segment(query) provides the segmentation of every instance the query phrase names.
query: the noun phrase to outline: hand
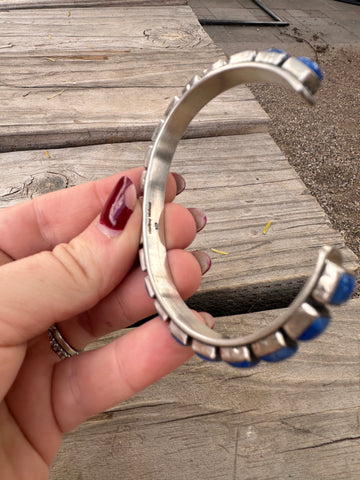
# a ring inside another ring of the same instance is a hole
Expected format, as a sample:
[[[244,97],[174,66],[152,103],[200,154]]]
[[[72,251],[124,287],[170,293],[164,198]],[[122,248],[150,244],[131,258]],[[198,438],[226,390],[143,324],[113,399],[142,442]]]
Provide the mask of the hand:
[[[191,349],[180,346],[171,336],[165,323],[157,317],[104,347],[62,360],[51,350],[47,333],[48,328],[55,323],[68,343],[78,350],[107,333],[124,328],[154,313],[153,301],[146,294],[143,280],[144,276],[136,262],[141,229],[141,208],[136,196],[142,169],[134,169],[114,177],[45,195],[0,212],[0,478],[38,480],[48,478],[48,469],[60,445],[62,435],[92,415],[107,409],[151,384],[187,360],[192,354]],[[166,203],[165,219],[168,256],[175,283],[181,295],[185,298],[193,294],[200,284],[202,270],[196,256],[183,250],[191,243],[198,229],[206,223],[197,210],[190,211],[176,204]],[[171,201],[176,193],[176,177],[169,175],[166,201]],[[201,253],[199,257],[206,264],[208,258]],[[118,178],[116,190],[108,197]]]

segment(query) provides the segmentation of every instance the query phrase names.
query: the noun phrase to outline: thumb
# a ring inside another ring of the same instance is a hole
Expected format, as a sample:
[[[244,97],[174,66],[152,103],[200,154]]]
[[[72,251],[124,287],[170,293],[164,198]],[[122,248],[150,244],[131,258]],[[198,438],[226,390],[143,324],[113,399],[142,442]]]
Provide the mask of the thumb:
[[[51,324],[65,320],[90,308],[109,293],[126,275],[131,268],[137,256],[141,227],[141,208],[136,199],[136,188],[128,177],[122,177],[116,185],[105,206],[101,215],[84,231],[68,243],[58,244],[52,252],[47,251],[4,265],[0,269],[0,346],[15,345],[22,343],[45,331]],[[65,219],[68,212],[64,212]]]

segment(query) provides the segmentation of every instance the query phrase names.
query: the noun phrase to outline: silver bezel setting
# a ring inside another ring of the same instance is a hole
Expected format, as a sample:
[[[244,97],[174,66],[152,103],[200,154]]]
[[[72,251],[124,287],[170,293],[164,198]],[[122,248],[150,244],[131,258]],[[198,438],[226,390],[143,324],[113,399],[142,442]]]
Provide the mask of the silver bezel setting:
[[[162,215],[167,177],[176,148],[187,126],[200,110],[215,97],[224,91],[240,84],[256,81],[277,83],[291,88],[300,94],[308,103],[314,103],[313,96],[320,84],[320,79],[313,69],[299,60],[282,52],[272,51],[257,52],[253,51],[246,51],[234,55],[227,60],[221,59],[208,68],[200,75],[196,75],[184,86],[181,97],[175,97],[167,109],[165,118],[161,120],[152,137],[153,143],[146,154],[143,180],[143,218],[142,243],[139,255],[141,268],[146,272],[145,282],[147,290],[160,316],[169,323],[170,332],[181,344],[192,347],[197,354],[209,360],[222,360],[231,364],[242,365],[252,365],[260,359],[283,349],[296,348],[296,342],[299,337],[317,318],[330,316],[325,304],[329,304],[340,279],[345,270],[341,264],[341,256],[338,250],[327,246],[322,248],[313,274],[283,315],[269,326],[251,335],[228,338],[204,325],[184,303],[175,287],[167,261]]]

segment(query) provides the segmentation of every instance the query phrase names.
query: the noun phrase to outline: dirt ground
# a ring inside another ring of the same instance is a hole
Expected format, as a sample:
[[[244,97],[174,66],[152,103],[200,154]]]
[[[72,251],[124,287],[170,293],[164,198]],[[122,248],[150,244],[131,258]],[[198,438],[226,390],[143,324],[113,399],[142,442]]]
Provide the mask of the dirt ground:
[[[314,35],[311,44],[313,51],[312,57],[317,60],[324,74],[324,81],[316,96],[317,102],[314,107],[309,106],[291,92],[280,87],[272,87],[261,85],[251,85],[250,88],[261,105],[271,118],[270,132],[277,144],[308,188],[326,212],[334,228],[342,233],[347,246],[360,258],[360,118],[360,47],[348,45],[334,47],[322,44]]]

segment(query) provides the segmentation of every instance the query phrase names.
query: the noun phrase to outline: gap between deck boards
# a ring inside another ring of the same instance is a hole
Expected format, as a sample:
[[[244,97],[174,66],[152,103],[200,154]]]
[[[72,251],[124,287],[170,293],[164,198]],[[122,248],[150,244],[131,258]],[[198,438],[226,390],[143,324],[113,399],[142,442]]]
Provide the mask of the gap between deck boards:
[[[267,132],[257,134],[225,136],[181,140],[171,169],[183,175],[187,182],[187,188],[176,200],[188,207],[198,207],[206,212],[209,224],[196,238],[190,248],[206,251],[212,257],[213,266],[204,277],[199,290],[190,301],[191,306],[200,310],[207,310],[216,315],[223,315],[281,307],[289,303],[314,268],[319,248],[327,243],[341,249],[348,269],[357,268],[357,258],[345,245],[340,234],[332,229],[324,212],[308,191]],[[8,206],[45,193],[105,177],[126,169],[141,166],[150,142],[131,142],[127,143],[56,149],[2,153],[0,157],[0,207]],[[269,220],[273,222],[265,236],[263,231]],[[228,255],[221,255],[215,250],[225,251]]]
[[[334,317],[327,331],[313,342],[301,342],[298,353],[284,362],[272,364],[261,363],[253,369],[236,369],[223,363],[206,362],[195,357],[172,373],[129,400],[93,417],[66,436],[51,471],[51,480],[68,480],[70,470],[73,478],[112,480],[119,479],[119,471],[123,480],[170,478],[176,480],[209,478],[209,470],[213,480],[240,479],[244,480],[293,479],[345,480],[359,478],[360,466],[358,453],[360,444],[359,415],[359,363],[358,318],[360,314],[360,299],[355,299],[339,309],[334,309]],[[276,319],[283,311],[267,311],[256,314],[217,319],[225,322],[226,333],[231,336],[250,331]],[[97,349],[125,333],[111,334],[92,346]],[[154,462],[154,438],[156,442],[157,458],[162,460]],[[92,475],[86,475],[90,464]]]

